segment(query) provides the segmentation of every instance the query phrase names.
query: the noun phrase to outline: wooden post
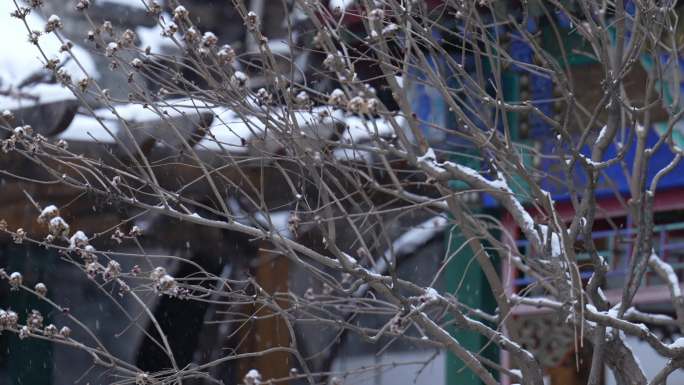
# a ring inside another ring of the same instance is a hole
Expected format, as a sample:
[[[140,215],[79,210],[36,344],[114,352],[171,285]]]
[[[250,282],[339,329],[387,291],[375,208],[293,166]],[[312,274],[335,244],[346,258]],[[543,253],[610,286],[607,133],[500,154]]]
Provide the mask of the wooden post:
[[[262,351],[274,347],[290,347],[290,335],[285,321],[272,310],[264,307],[249,305],[245,311],[257,318],[249,323],[240,337],[246,341],[238,348],[241,353]],[[288,292],[288,270],[289,260],[284,256],[272,252],[269,243],[263,242],[257,254],[257,261],[254,273],[257,283],[269,294]],[[276,352],[240,361],[238,373],[238,381],[251,369],[256,369],[261,373],[263,381],[274,378],[282,378],[287,376],[294,360],[288,352]],[[287,306],[286,301],[278,301],[279,306],[283,308]],[[287,382],[279,382],[279,384],[287,384]]]

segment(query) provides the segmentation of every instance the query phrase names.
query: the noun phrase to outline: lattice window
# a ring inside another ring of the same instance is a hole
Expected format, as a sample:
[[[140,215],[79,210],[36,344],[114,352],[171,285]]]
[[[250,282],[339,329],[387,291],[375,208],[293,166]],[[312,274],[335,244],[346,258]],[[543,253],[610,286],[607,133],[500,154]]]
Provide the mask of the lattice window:
[[[629,269],[630,257],[635,245],[636,230],[625,217],[599,221],[595,225],[595,230],[592,234],[594,242],[600,254],[606,259],[610,266],[606,285],[603,290],[619,289],[623,286],[626,273]],[[684,281],[684,221],[684,212],[677,211],[657,214],[655,219],[656,225],[653,232],[653,247],[657,254],[665,261],[671,264],[681,281]],[[590,255],[579,248],[575,249],[580,268],[581,276],[586,283],[592,273]],[[518,272],[514,281],[516,291],[524,290],[533,293],[538,290],[535,279]],[[647,271],[642,283],[642,287],[663,285],[662,280],[651,271]],[[529,243],[523,239],[516,242],[519,252],[525,255],[530,255]]]

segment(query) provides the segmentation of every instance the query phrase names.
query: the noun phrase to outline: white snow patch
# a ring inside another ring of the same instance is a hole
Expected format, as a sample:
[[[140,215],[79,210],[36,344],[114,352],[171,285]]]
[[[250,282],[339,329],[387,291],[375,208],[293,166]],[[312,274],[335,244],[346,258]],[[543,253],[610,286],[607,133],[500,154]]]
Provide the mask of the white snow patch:
[[[395,255],[404,255],[412,253],[435,236],[437,234],[443,231],[448,222],[447,218],[440,216],[436,216],[425,221],[413,227],[413,228],[399,236],[392,244],[392,248],[385,253],[386,257],[390,256],[392,249]]]
[[[404,80],[403,76],[395,76],[395,79],[399,87],[404,87]]]
[[[428,287],[426,290],[425,295],[426,299],[427,299],[430,301],[435,301],[439,299],[439,295],[437,291],[433,288],[432,287]]]
[[[558,233],[552,231],[551,234],[550,246],[551,248],[551,257],[556,258],[560,257],[562,254],[564,249],[560,237]],[[544,246],[549,243],[548,236],[549,229],[548,226],[541,224],[538,225],[542,236],[542,242]]]
[[[661,273],[665,275],[668,282],[667,283],[671,290],[674,297],[681,297],[681,290],[679,284],[679,280],[674,270],[671,265],[667,263],[662,260],[654,253],[652,253],[649,259],[649,262],[654,265],[657,270]]]
[[[672,343],[668,345],[669,348],[674,349],[684,349],[684,339],[683,337],[679,337]]]
[[[641,124],[638,122],[636,122],[635,129],[636,133],[639,135],[644,135],[646,131],[646,127]]]
[[[292,52],[293,47],[289,43],[288,41],[284,40],[269,40],[267,44],[271,52],[278,55],[289,56]]]
[[[417,158],[418,163],[425,162],[436,161],[437,158],[433,148],[428,148],[425,153],[421,156]]]
[[[374,138],[377,136],[383,137],[394,135],[394,129],[390,123],[385,119],[379,119],[369,120],[363,119],[357,116],[351,115],[344,117],[338,116],[333,117],[337,119],[343,119],[347,127],[346,131],[342,134],[342,140],[347,142],[356,143]],[[401,127],[404,123],[405,119],[401,117],[396,117],[397,122]]]
[[[76,98],[69,89],[59,84],[54,84],[40,83],[38,84],[26,86],[19,90],[14,89],[11,95],[0,95],[0,108],[10,110],[16,110],[31,107],[38,105],[67,100],[75,100]],[[2,88],[5,83],[3,82],[0,86]],[[0,57],[0,62],[3,60]]]
[[[142,0],[97,0],[103,3],[108,3],[126,6],[132,8],[138,9],[142,9],[142,10],[146,9],[145,5]]]
[[[248,119],[248,122],[231,110],[227,109],[222,109],[217,112],[213,122],[209,129],[209,133],[198,143],[197,147],[204,150],[220,152],[225,151],[232,153],[246,153],[248,149],[247,145],[251,138],[263,132],[265,127],[262,122],[256,118]]]
[[[333,152],[333,157],[336,159],[346,161],[359,161],[367,163],[371,163],[373,155],[370,151],[353,149],[354,148],[336,148]]]
[[[605,136],[607,133],[607,126],[604,125],[600,131],[596,140],[596,142],[600,142]]]
[[[119,131],[119,127],[118,123],[107,122],[103,122],[111,133],[111,135],[95,117],[78,114],[74,119],[67,129],[59,134],[56,138],[68,141],[97,142],[110,144],[115,143],[114,137]]]
[[[425,153],[417,158],[417,162],[419,165],[421,164],[426,166],[432,170],[437,173],[441,173],[447,171],[437,162],[437,158],[433,148],[428,148]]]
[[[273,227],[273,230],[282,236],[286,238],[292,238],[292,235],[289,229],[289,220],[291,215],[290,211],[275,211],[264,214],[263,212],[258,212],[255,214],[255,218],[258,223],[267,228],[269,228],[269,220]]]
[[[391,23],[389,24],[383,28],[381,33],[384,35],[390,34],[395,32],[399,30],[399,26],[398,25],[394,23]]]
[[[108,108],[99,109],[95,111],[95,115],[103,119],[111,120],[115,121],[119,119],[117,115],[123,120],[133,122],[148,122],[158,120],[162,118],[161,113],[164,118],[172,118],[181,116],[185,114],[194,114],[200,111],[206,110],[207,106],[202,104],[195,106],[192,102],[185,99],[177,99],[173,100],[168,100],[157,103],[153,106],[145,106],[144,104],[136,103],[117,104],[112,106],[116,112],[116,114]]]
[[[338,8],[342,10],[346,10],[354,1],[355,0],[330,0],[329,3],[329,7],[332,11]]]
[[[535,232],[534,231],[534,221],[531,216],[518,200],[519,199],[512,198],[513,204],[516,209],[522,217],[523,223],[522,225],[531,233]]]
[[[140,45],[142,49],[146,49],[146,47],[150,47],[150,51],[153,53],[163,53],[171,51],[177,47],[170,38],[162,36],[163,30],[160,25],[156,24],[156,25],[149,27],[140,26],[136,28],[136,34],[139,38],[141,43]],[[164,15],[161,17],[168,21],[171,17],[168,15]]]

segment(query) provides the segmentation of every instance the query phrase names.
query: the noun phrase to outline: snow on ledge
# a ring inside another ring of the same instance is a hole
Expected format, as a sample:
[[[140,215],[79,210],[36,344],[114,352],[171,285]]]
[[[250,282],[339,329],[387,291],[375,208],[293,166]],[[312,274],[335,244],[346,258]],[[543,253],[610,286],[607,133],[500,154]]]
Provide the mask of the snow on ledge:
[[[59,84],[48,84],[43,83],[25,87],[20,90],[13,90],[12,95],[0,95],[0,110],[17,110],[32,107],[38,105],[67,100],[74,100],[76,99],[72,92],[67,88]]]
[[[107,107],[96,110],[95,115],[104,119],[117,121],[120,118],[128,122],[142,123],[160,120],[162,116],[165,118],[174,118],[182,116],[186,114],[195,114],[199,112],[205,112],[209,109],[204,103],[195,105],[186,99],[177,99],[173,100],[162,101],[153,105],[147,105],[139,103],[135,103],[117,104],[112,106],[114,111]]]
[[[59,134],[56,138],[68,141],[95,142],[109,144],[116,143],[115,138],[111,135],[117,135],[119,128],[118,124],[113,124],[110,122],[103,122],[109,130],[109,133],[95,117],[78,114],[74,119],[67,129]]]
[[[100,3],[105,3],[114,4],[136,9],[145,10],[146,8],[145,3],[144,5],[143,0],[99,0]]]
[[[119,104],[95,110],[95,116],[78,115],[74,121],[59,137],[66,140],[93,141],[104,143],[115,143],[114,138],[103,128],[98,119],[115,135],[121,128],[120,118],[127,122],[134,123],[156,122],[164,118],[175,118],[187,115],[191,116],[200,113],[211,113],[214,117],[206,135],[196,146],[197,150],[220,153],[245,154],[249,151],[249,145],[256,138],[261,138],[269,143],[266,151],[274,151],[279,144],[276,138],[268,138],[265,123],[255,116],[241,116],[229,108],[213,105],[203,101],[184,98],[162,101],[149,106],[138,103]],[[328,111],[327,117],[321,118],[323,110],[330,107],[319,107],[309,111],[297,111],[292,114],[286,114],[281,111],[274,112],[276,119],[295,128],[293,118],[305,137],[327,139],[334,125],[344,123],[346,127],[340,140],[346,145],[367,141],[379,136],[389,136],[395,132],[392,126],[386,119],[377,119],[365,120],[357,116],[344,114],[340,111]],[[338,147],[334,153],[334,157],[341,160],[356,160],[371,161],[372,154],[352,148]],[[399,119],[398,123],[403,125],[403,120]]]

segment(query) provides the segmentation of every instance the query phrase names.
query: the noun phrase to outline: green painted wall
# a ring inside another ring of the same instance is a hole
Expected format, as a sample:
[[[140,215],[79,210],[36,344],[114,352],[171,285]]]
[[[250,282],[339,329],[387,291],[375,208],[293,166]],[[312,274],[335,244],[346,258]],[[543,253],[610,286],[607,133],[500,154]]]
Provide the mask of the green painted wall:
[[[447,281],[446,286],[448,292],[453,293],[460,301],[466,305],[478,308],[491,313],[495,311],[496,305],[495,301],[485,277],[478,263],[474,259],[474,252],[468,247],[464,247],[453,257],[446,270]],[[473,332],[458,329],[454,327],[451,331],[453,336],[466,348],[473,352],[479,353],[492,360],[498,362],[499,351],[493,344],[487,344],[487,340],[482,336]],[[477,385],[482,383],[474,373],[465,367],[461,361],[450,352],[447,356],[447,385]],[[452,227],[447,237],[447,250],[452,254],[466,241],[457,227]]]

